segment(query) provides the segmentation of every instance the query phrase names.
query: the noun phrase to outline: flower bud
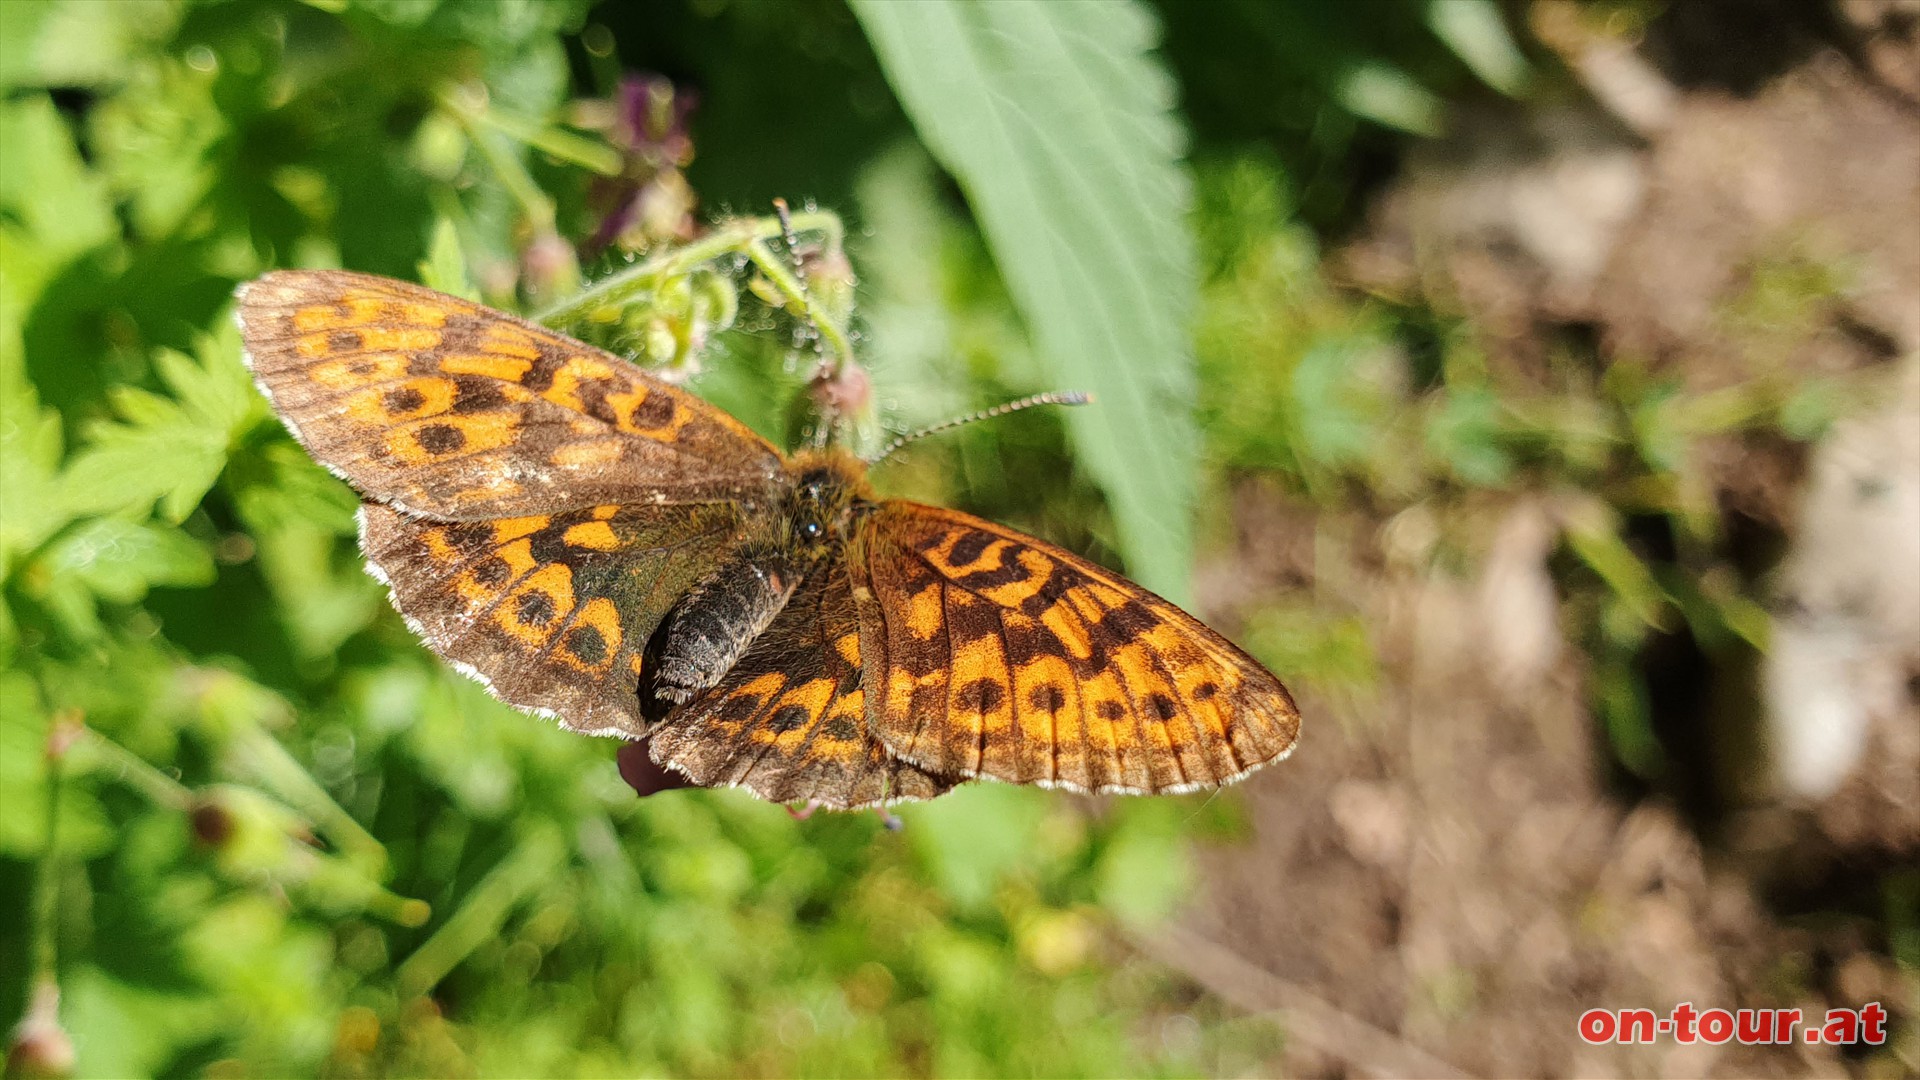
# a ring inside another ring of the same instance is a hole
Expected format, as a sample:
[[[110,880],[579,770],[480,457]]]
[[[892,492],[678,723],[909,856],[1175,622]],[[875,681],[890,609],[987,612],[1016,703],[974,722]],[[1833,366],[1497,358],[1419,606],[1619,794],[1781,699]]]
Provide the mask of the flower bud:
[[[646,742],[627,742],[618,749],[617,759],[620,776],[640,796],[647,796],[663,791],[694,786],[683,776],[652,761]]]
[[[523,278],[530,296],[542,300],[570,294],[578,289],[580,281],[579,263],[572,246],[550,227],[537,232],[522,252]]]
[[[852,312],[856,279],[846,254],[836,247],[825,251],[810,254],[802,260],[806,283],[813,300],[831,318],[837,322],[844,322]]]
[[[868,415],[872,405],[872,387],[871,380],[865,369],[858,364],[848,363],[835,368],[825,364],[809,383],[809,392],[818,415],[836,420],[858,420]]]
[[[37,1078],[59,1078],[71,1076],[76,1063],[76,1053],[71,1038],[60,1024],[58,1012],[60,994],[57,984],[49,979],[35,985],[27,1012],[13,1031],[7,1053],[5,1074],[10,1077]]]

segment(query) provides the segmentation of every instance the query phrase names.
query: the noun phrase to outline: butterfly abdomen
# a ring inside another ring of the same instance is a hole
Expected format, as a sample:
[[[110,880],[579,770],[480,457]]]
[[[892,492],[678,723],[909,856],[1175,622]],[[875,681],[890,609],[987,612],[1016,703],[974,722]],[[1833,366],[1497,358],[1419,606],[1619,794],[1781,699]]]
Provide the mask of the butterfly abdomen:
[[[804,568],[782,553],[752,545],[739,549],[685,595],[656,631],[657,660],[645,667],[651,671],[651,686],[640,687],[643,710],[665,712],[667,706],[682,704],[717,684],[785,606],[804,575]]]

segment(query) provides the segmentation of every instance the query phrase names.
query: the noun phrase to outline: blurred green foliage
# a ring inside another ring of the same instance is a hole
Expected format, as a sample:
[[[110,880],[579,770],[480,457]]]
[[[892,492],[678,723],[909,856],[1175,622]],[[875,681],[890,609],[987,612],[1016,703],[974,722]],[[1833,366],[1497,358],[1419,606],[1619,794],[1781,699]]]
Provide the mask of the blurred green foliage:
[[[812,193],[847,219],[858,290],[827,273],[810,294],[855,331],[882,421],[901,428],[1083,380],[1113,398],[1095,421],[1032,413],[917,446],[879,474],[889,492],[963,505],[1182,588],[1191,508],[1248,475],[1276,483],[1307,506],[1397,508],[1531,485],[1566,494],[1576,616],[1594,638],[1625,759],[1655,769],[1630,661],[1646,634],[1676,617],[1750,639],[1765,629],[1738,590],[1695,588],[1713,548],[1664,577],[1623,539],[1623,515],[1653,515],[1700,539],[1720,528],[1690,480],[1690,441],[1743,424],[1817,429],[1829,398],[1747,385],[1703,403],[1630,369],[1523,391],[1501,383],[1464,335],[1431,314],[1343,294],[1323,280],[1315,229],[1353,215],[1349,180],[1466,82],[1515,93],[1527,70],[1490,3],[1368,6],[1164,3],[1164,68],[1147,7],[1021,11],[1059,30],[1091,17],[1099,82],[1062,89],[1047,82],[1086,74],[1037,52],[982,61],[975,90],[1044,125],[1047,100],[1110,109],[1130,130],[1053,161],[1050,140],[982,138],[928,83],[924,47],[881,5],[721,3],[658,5],[407,0],[16,2],[0,14],[0,569],[0,791],[0,1020],[23,1013],[35,978],[57,975],[81,1073],[1168,1075],[1256,1071],[1280,1038],[1265,1021],[1235,1020],[1115,943],[1114,927],[1163,918],[1189,886],[1189,843],[1240,831],[1233,797],[1098,802],[986,785],[904,811],[899,835],[869,816],[793,818],[732,791],[635,798],[616,776],[610,746],[512,713],[423,651],[359,567],[351,493],[294,446],[247,383],[228,318],[232,287],[273,266],[349,266],[533,310],[560,304],[570,329],[662,367],[782,444],[800,439],[814,340],[779,272],[742,240],[713,261],[673,263],[692,204],[759,214],[775,194]],[[1365,693],[1377,678],[1364,624],[1338,605],[1295,599],[1252,618],[1247,643],[1308,690]],[[674,149],[675,119],[623,142],[606,117],[636,69],[700,87],[693,159]],[[609,191],[655,199],[638,239],[595,246]],[[1069,172],[1124,169],[1136,207],[1067,198]],[[1152,425],[1153,469],[1129,470],[1123,438],[1132,419]],[[826,214],[802,213],[814,268],[837,246]],[[1026,202],[1009,185],[1022,175],[1062,185]],[[1179,163],[1187,130],[1197,138],[1193,179]]]

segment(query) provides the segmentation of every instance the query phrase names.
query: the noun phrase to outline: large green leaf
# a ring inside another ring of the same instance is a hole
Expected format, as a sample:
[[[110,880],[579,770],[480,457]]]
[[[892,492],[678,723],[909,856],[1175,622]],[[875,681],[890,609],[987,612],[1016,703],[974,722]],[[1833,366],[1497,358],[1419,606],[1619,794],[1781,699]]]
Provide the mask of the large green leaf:
[[[1189,324],[1196,288],[1188,214],[1191,190],[1181,163],[1185,134],[1174,116],[1171,78],[1151,52],[1156,28],[1146,10],[1133,2],[999,2],[853,0],[853,6],[900,100],[929,148],[964,189],[1040,352],[1062,387],[1093,391],[1096,404],[1070,413],[1069,426],[1081,461],[1110,496],[1120,549],[1139,580],[1174,599],[1184,598],[1190,558],[1195,459]]]

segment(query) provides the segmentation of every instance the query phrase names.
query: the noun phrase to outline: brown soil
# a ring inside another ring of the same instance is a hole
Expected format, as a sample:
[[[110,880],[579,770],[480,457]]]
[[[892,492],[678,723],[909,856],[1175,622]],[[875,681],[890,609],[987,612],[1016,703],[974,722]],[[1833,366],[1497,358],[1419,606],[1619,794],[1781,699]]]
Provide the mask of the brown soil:
[[[1912,1075],[1920,1071],[1920,986],[1891,959],[1897,892],[1920,887],[1920,680],[1920,638],[1894,636],[1875,661],[1900,692],[1875,700],[1868,751],[1831,797],[1794,799],[1760,777],[1765,760],[1718,755],[1752,774],[1709,785],[1705,813],[1686,792],[1621,785],[1592,706],[1588,657],[1563,639],[1570,620],[1549,567],[1560,512],[1551,496],[1515,495],[1457,507],[1415,506],[1385,518],[1319,515],[1251,482],[1236,493],[1240,546],[1201,576],[1201,602],[1230,626],[1238,603],[1311,589],[1317,607],[1359,614],[1369,624],[1382,675],[1373,692],[1301,693],[1308,726],[1296,757],[1246,784],[1253,840],[1206,856],[1206,889],[1175,929],[1140,945],[1242,1009],[1279,1013],[1290,1040],[1276,1071],[1309,1075]],[[1551,383],[1551,353],[1579,334],[1600,358],[1643,357],[1703,391],[1764,377],[1892,369],[1920,352],[1920,14],[1900,3],[1847,3],[1797,25],[1767,71],[1684,70],[1672,59],[1717,16],[1689,2],[1634,48],[1589,36],[1549,3],[1534,8],[1535,31],[1559,51],[1583,94],[1555,105],[1489,108],[1411,162],[1344,263],[1357,284],[1466,315],[1508,378]],[[1809,1016],[1878,999],[1896,1018],[1894,1047],[1855,1056],[1811,1046],[1586,1046],[1575,1020],[1587,1007],[1800,1006]],[[1787,542],[1799,542],[1809,494],[1804,448],[1733,437],[1709,451],[1708,473],[1721,503]],[[1734,705],[1746,738],[1760,737],[1753,671],[1696,670],[1694,724]],[[1807,306],[1753,300],[1765,276],[1840,267],[1844,280]],[[1465,571],[1434,570],[1436,535],[1474,552]],[[1887,423],[1920,425],[1920,405],[1894,403]],[[1920,577],[1920,567],[1887,568],[1896,586]]]

